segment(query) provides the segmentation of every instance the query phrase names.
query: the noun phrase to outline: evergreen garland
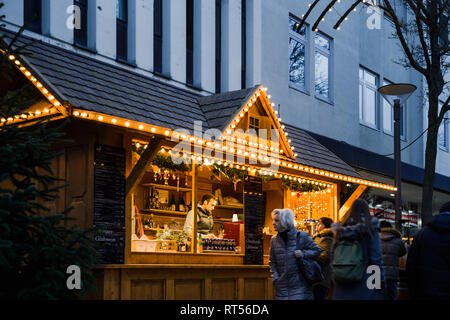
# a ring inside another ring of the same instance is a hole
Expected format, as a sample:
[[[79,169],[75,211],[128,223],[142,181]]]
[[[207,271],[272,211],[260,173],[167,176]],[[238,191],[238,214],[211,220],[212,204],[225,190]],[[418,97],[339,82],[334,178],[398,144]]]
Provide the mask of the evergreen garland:
[[[191,164],[182,163],[178,164],[175,164],[172,160],[171,156],[165,155],[158,153],[154,158],[152,161],[152,165],[156,166],[161,169],[171,171],[188,172],[192,170],[192,168]],[[134,152],[135,152],[141,156],[145,149],[144,146],[141,146],[137,147],[134,143],[132,148]]]
[[[314,183],[301,182],[285,178],[281,178],[282,183],[288,188],[292,191],[297,192],[312,192],[325,190],[328,187],[325,187],[313,184]]]
[[[213,172],[218,175],[221,173],[235,184],[243,181],[245,177],[248,173],[246,170],[243,170],[222,165],[214,164],[213,167]]]

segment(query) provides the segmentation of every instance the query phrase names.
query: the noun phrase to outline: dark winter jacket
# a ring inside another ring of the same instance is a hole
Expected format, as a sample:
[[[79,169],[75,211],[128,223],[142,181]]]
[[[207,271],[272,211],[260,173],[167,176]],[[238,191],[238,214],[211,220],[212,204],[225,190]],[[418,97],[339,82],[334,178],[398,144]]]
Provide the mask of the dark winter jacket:
[[[406,267],[410,297],[414,299],[450,299],[450,212],[444,212],[434,217],[428,226],[424,227],[417,233],[409,250],[407,258]]]
[[[399,257],[406,255],[406,248],[401,238],[401,233],[397,230],[393,228],[381,228],[380,235],[383,264],[386,280],[398,280],[399,270]]]
[[[330,228],[328,228],[323,230],[312,238],[322,251],[317,261],[320,265],[322,269],[322,272],[324,276],[324,280],[318,284],[330,289],[331,283],[331,277],[332,273],[331,266],[331,259],[333,240],[334,242],[333,234]]]
[[[207,234],[212,232],[214,224],[212,213],[211,213],[204,209],[202,205],[198,204],[197,209],[197,227],[198,233]],[[193,210],[190,210],[187,215],[184,226],[184,232],[190,236],[192,232],[192,224]]]
[[[333,297],[333,300],[380,300],[384,299],[383,288],[385,284],[384,272],[382,264],[382,254],[380,245],[379,230],[379,223],[377,218],[372,217],[371,222],[372,235],[371,237],[365,223],[354,223],[350,222],[347,226],[341,226],[337,223],[333,224],[332,228],[338,234],[338,239],[342,240],[346,239],[360,241],[363,253],[363,257],[366,262],[366,266],[377,265],[380,271],[380,281],[381,289],[369,289],[367,283],[368,277],[375,274],[365,272],[361,281],[354,283],[343,283],[335,282]]]
[[[287,244],[284,242],[278,234],[272,237],[270,247],[270,257],[269,261],[275,292],[276,299],[283,300],[294,300],[313,299],[313,292],[312,287],[303,277],[300,272],[297,259],[293,254],[296,249],[298,232],[295,228],[291,228],[288,232]],[[304,258],[315,259],[320,255],[321,250],[309,236],[306,232],[301,232],[299,242],[299,246],[303,253]]]

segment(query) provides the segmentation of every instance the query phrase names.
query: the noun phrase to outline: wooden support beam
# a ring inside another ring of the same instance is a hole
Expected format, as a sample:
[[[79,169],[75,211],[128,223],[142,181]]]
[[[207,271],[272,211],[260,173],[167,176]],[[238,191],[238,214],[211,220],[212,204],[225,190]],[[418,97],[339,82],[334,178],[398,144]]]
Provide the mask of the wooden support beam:
[[[136,164],[133,168],[126,181],[126,196],[134,189],[137,184],[141,179],[145,173],[145,170],[147,166],[156,155],[159,151],[163,143],[164,137],[156,136],[151,140]]]
[[[347,220],[349,213],[350,215],[350,210],[355,200],[359,198],[366,189],[368,187],[365,185],[359,185],[357,188],[344,204],[339,210],[338,217],[339,222],[343,222]]]
[[[197,205],[198,183],[198,167],[194,158],[192,161],[192,198],[191,202],[192,206],[192,228],[191,232],[192,236],[191,238],[192,250],[191,252],[196,253],[198,253],[197,244],[198,243],[197,234],[198,230],[197,226],[198,216],[197,218],[198,210]]]

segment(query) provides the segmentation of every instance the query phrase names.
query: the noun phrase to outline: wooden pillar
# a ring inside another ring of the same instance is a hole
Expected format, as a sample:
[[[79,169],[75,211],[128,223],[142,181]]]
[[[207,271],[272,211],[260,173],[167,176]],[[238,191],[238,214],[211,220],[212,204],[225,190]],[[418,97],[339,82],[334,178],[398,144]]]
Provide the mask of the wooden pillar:
[[[165,139],[159,136],[155,136],[150,142],[134,167],[131,164],[132,157],[128,157],[130,164],[126,171],[130,172],[126,180],[125,218],[125,246],[124,263],[129,265],[131,256],[131,239],[133,231],[132,228],[132,221],[133,191],[136,186],[140,181],[145,173],[146,169],[148,165],[156,155],[160,149]],[[127,155],[132,152],[131,143],[131,136],[125,135],[124,145]]]
[[[126,195],[132,192],[135,187],[139,182],[142,178],[145,173],[145,170],[147,166],[156,155],[159,151],[163,143],[164,139],[163,137],[155,136],[149,143],[147,147],[132,170],[127,178],[126,185]]]
[[[192,216],[193,221],[192,222],[192,239],[191,237],[192,248],[191,252],[196,253],[197,253],[197,241],[198,243],[197,234],[197,204],[198,184],[198,180],[197,165],[195,159],[196,158],[192,158],[192,201],[191,199],[192,211],[193,215]]]
[[[341,222],[345,221],[350,213],[350,210],[355,200],[358,199],[367,188],[367,186],[365,185],[359,185],[357,188],[340,209],[339,212],[338,221]]]

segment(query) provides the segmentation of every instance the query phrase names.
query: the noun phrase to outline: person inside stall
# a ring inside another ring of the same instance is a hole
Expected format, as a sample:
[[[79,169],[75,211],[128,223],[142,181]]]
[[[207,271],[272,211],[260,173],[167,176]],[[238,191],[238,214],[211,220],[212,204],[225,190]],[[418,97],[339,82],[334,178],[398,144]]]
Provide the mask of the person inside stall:
[[[217,200],[212,194],[207,194],[202,197],[201,205],[199,202],[197,205],[197,232],[207,236],[212,237],[213,233],[214,222],[212,212],[217,204]],[[192,208],[188,213],[185,222],[184,227],[184,231],[188,236],[192,238],[192,230],[193,212]]]

